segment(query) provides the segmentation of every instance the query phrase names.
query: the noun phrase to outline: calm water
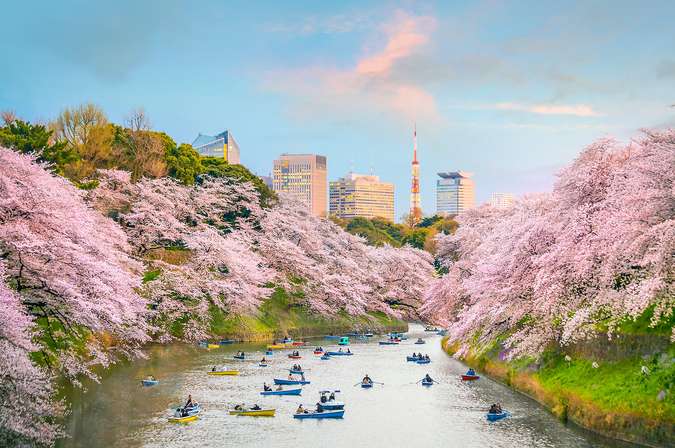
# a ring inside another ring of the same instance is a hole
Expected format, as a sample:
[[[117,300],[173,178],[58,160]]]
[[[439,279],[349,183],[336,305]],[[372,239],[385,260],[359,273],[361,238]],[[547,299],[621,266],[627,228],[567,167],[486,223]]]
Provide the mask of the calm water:
[[[86,393],[74,392],[72,410],[68,428],[71,437],[61,442],[60,447],[237,447],[267,446],[272,447],[388,447],[609,447],[624,446],[563,425],[535,403],[499,384],[486,379],[470,384],[460,382],[457,376],[467,368],[443,353],[440,346],[440,337],[423,332],[420,326],[411,326],[410,339],[397,346],[378,346],[376,336],[370,341],[353,341],[351,346],[354,356],[333,358],[324,362],[312,353],[313,347],[300,349],[303,359],[296,361],[287,358],[288,351],[275,351],[267,368],[257,366],[265,346],[241,344],[213,350],[178,345],[149,348],[151,359],[117,367],[107,372],[99,385],[92,385]],[[312,407],[318,399],[317,391],[326,388],[340,388],[339,398],[346,403],[344,420],[294,420],[291,415],[300,402]],[[264,381],[271,383],[273,377],[286,378],[287,370],[293,362],[300,362],[312,384],[305,386],[301,397],[263,397],[258,394]],[[200,420],[184,425],[169,424],[166,419],[171,408],[185,399],[189,392],[204,407]],[[275,418],[256,418],[229,416],[226,411],[235,404],[242,402],[277,408]],[[484,410],[497,400],[514,416],[496,423],[487,423]],[[239,377],[212,377],[205,374],[212,364],[224,364],[241,370]],[[405,362],[406,354],[421,350],[429,354],[433,362],[429,366]],[[369,390],[354,386],[366,373],[384,385]],[[139,380],[147,374],[155,374],[161,381],[160,386],[141,388]],[[230,357],[237,349],[252,354],[252,360],[234,362]],[[427,372],[440,383],[428,388],[416,384]],[[426,345],[413,345],[417,335],[426,339]],[[325,347],[332,341],[315,340]]]

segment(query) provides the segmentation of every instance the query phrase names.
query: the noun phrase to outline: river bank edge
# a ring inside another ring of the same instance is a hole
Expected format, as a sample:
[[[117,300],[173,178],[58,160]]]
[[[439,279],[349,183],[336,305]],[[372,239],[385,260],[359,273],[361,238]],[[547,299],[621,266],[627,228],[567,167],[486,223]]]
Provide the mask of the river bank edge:
[[[596,402],[580,396],[575,390],[562,387],[550,388],[539,378],[543,371],[531,369],[531,362],[508,362],[500,360],[493,351],[479,351],[473,348],[457,359],[484,375],[528,397],[541,405],[564,423],[569,423],[604,437],[624,442],[656,448],[675,446],[675,419],[671,413],[659,418],[618,410],[602,409]],[[453,356],[459,348],[459,344],[451,344],[446,336],[440,341],[445,354]],[[671,402],[673,397],[669,393]]]

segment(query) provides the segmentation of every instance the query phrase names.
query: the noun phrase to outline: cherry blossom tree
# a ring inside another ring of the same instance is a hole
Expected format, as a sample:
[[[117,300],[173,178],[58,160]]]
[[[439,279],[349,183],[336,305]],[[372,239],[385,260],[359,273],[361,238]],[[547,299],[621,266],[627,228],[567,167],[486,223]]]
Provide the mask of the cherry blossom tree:
[[[0,408],[0,445],[5,446],[23,442],[29,443],[34,441],[45,444],[50,444],[62,434],[53,419],[62,413],[62,405],[51,401],[52,390],[48,373],[30,360],[29,353],[39,349],[32,341],[33,332],[32,328],[33,324],[31,317],[27,315],[21,302],[21,297],[5,283],[5,271],[4,264],[0,262],[0,338],[0,401],[4,404]]]
[[[508,209],[498,210],[485,206],[469,211],[458,218],[460,226],[456,234],[438,237],[438,254],[449,272],[427,291],[422,313],[429,318],[450,325],[450,337],[462,343],[477,335],[486,343],[499,335],[509,334],[505,344],[510,350],[510,357],[525,353],[538,354],[551,342],[563,344],[594,336],[600,325],[611,333],[623,319],[636,317],[648,310],[653,310],[653,325],[671,314],[675,303],[673,285],[673,254],[675,250],[675,199],[673,181],[675,174],[675,131],[646,131],[641,138],[623,146],[612,140],[602,140],[587,147],[572,164],[561,172],[551,194],[524,198]]]
[[[4,260],[8,280],[18,293],[27,312],[35,318],[38,337],[46,342],[40,351],[42,363],[74,380],[78,374],[90,374],[89,366],[96,364],[106,365],[115,360],[115,354],[138,355],[138,347],[146,341],[145,304],[135,291],[140,285],[141,266],[127,255],[129,249],[125,235],[115,223],[84,204],[81,192],[65,179],[55,176],[36,163],[33,157],[0,148],[0,255]]]

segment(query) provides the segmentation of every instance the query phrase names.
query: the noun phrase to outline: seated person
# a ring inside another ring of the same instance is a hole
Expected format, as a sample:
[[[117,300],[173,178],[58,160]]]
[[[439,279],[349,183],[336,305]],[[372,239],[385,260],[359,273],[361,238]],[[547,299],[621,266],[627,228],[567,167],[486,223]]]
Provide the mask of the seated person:
[[[265,383],[264,384],[264,391],[272,391],[272,388]]]
[[[300,404],[297,409],[296,412],[296,414],[299,414],[306,413],[306,411],[303,407],[302,404]]]
[[[474,376],[475,376],[475,370],[473,368],[469,368],[468,372],[467,370],[467,375]]]
[[[433,382],[433,380],[428,373],[427,373],[424,379],[427,382]]]
[[[276,391],[281,391],[283,390],[283,386],[281,384],[277,387]]]
[[[253,410],[261,410],[262,408],[257,404],[256,404],[250,409]]]
[[[489,409],[488,413],[492,414],[496,414],[499,413],[498,409],[496,404],[492,404]]]
[[[244,406],[244,404],[240,404],[242,405],[237,405],[233,408],[236,410],[243,410]]]

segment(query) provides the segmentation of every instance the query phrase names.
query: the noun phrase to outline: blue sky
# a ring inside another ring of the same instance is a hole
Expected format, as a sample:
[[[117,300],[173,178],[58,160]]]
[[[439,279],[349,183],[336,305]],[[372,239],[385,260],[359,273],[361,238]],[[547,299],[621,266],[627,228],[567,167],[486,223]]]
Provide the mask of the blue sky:
[[[478,201],[487,200],[492,191],[522,193],[549,190],[557,170],[594,139],[611,136],[625,141],[637,135],[640,128],[675,126],[675,114],[675,2],[554,2],[527,1],[359,2],[249,2],[204,0],[197,2],[155,1],[79,2],[11,2],[3,6],[3,25],[0,30],[3,63],[0,69],[0,109],[11,109],[30,121],[49,121],[65,107],[91,101],[103,107],[112,121],[120,121],[131,109],[144,106],[155,128],[167,132],[180,142],[191,142],[199,132],[213,134],[229,128],[241,146],[243,163],[259,175],[269,173],[274,157],[283,152],[314,152],[328,156],[329,180],[342,176],[353,166],[357,172],[373,171],[396,185],[397,217],[408,210],[413,122],[417,122],[421,168],[422,205],[425,212],[434,212],[435,172],[461,169],[475,173]]]

